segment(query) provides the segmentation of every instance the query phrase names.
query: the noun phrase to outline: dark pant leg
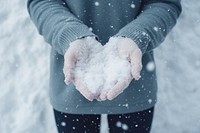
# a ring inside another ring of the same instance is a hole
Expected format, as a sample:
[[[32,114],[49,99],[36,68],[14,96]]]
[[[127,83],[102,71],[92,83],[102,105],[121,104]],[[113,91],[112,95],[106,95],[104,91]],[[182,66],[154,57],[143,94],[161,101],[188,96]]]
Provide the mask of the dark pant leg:
[[[90,115],[72,114],[68,114],[57,111],[54,108],[54,114],[57,128],[59,133],[99,133],[100,129],[100,115]]]
[[[110,133],[148,133],[150,132],[153,116],[154,108],[151,108],[143,111],[132,113],[123,114],[115,115],[108,115],[108,120]]]

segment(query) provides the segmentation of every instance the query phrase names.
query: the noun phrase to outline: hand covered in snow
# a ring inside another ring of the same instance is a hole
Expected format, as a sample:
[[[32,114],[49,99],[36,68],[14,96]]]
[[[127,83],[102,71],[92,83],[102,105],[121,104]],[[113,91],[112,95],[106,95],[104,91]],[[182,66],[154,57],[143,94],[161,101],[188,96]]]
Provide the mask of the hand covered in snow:
[[[65,83],[68,84],[71,82],[73,82],[76,87],[77,90],[87,99],[91,101],[95,98],[95,94],[92,93],[89,89],[83,82],[80,77],[75,77],[74,72],[74,68],[75,70],[76,62],[80,59],[78,58],[84,57],[88,57],[90,53],[91,49],[95,48],[95,46],[88,45],[90,41],[91,42],[94,42],[94,45],[102,45],[94,38],[96,37],[86,37],[84,38],[78,39],[71,43],[70,42],[70,46],[66,52],[64,56],[64,66],[63,70],[65,77]]]
[[[133,40],[129,38],[119,37],[114,37],[116,38],[112,38],[117,40],[117,43],[116,43],[119,56],[122,58],[126,59],[130,62],[131,66],[131,72],[133,79],[138,80],[139,80],[141,76],[140,77],[140,72],[142,68],[142,53],[140,49],[137,45]]]
[[[127,88],[130,83],[133,79],[138,80],[139,80],[141,76],[140,77],[140,72],[142,68],[142,53],[138,46],[137,45],[133,40],[129,38],[119,37],[111,37],[108,43],[109,45],[109,42],[113,41],[117,42],[115,44],[117,48],[117,52],[120,58],[128,60],[130,64],[131,68],[131,74],[126,74],[128,75],[121,80],[122,81],[117,81],[114,86],[114,87],[110,89],[106,89],[102,91],[101,95],[99,96],[98,100],[107,100],[105,99],[111,100],[118,96],[121,92],[122,93],[125,88]]]

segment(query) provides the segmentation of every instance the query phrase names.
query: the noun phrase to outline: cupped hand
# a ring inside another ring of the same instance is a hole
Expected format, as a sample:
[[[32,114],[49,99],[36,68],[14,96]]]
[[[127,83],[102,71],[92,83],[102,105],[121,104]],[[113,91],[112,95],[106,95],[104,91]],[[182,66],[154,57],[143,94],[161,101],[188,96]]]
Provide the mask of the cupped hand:
[[[82,57],[88,57],[90,52],[92,48],[96,48],[95,47],[94,45],[102,45],[94,38],[96,37],[87,37],[79,39],[78,39],[71,43],[70,42],[70,46],[66,52],[64,56],[64,66],[63,70],[65,77],[65,82],[67,85],[71,83],[69,82],[73,82],[76,87],[77,90],[87,99],[91,101],[95,98],[96,95],[92,93],[86,85],[82,82],[80,77],[75,77],[74,72],[74,70],[76,66],[76,62]],[[94,42],[94,44],[92,45],[88,45],[91,43],[89,42]]]
[[[120,58],[124,59],[129,61],[131,68],[131,74],[127,74],[122,80],[116,82],[116,84],[111,88],[105,88],[104,91],[103,89],[101,94],[98,98],[98,100],[103,101],[107,99],[109,100],[113,100],[116,97],[126,89],[132,80],[139,80],[141,76],[140,77],[140,72],[142,68],[142,53],[138,46],[137,45],[133,40],[129,38],[119,37],[111,37],[108,43],[108,46],[110,41],[115,42],[115,44],[117,48],[117,52]]]

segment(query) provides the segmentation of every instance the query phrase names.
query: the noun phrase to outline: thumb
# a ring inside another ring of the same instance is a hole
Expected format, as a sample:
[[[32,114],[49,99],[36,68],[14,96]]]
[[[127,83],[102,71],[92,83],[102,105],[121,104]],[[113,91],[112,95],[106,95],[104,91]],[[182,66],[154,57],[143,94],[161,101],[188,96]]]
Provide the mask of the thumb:
[[[139,80],[141,77],[140,72],[142,68],[142,54],[140,50],[132,52],[132,54],[130,54],[130,58],[131,68],[131,72],[132,76],[135,80]]]
[[[63,72],[65,76],[65,83],[68,84],[74,79],[74,71],[76,60],[76,58],[72,50],[69,49],[65,54],[64,57],[64,65]]]

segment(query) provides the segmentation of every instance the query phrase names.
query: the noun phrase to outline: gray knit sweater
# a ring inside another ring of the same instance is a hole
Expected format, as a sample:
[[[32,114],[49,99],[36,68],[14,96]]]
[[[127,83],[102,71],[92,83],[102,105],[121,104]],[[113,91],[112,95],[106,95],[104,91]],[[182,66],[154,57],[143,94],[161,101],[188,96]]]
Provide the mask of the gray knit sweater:
[[[181,12],[180,0],[94,0],[28,0],[27,5],[28,11],[39,32],[50,45],[52,46],[51,50],[50,87],[49,92],[51,104],[56,110],[67,113],[86,114],[115,114],[135,112],[144,110],[154,106],[156,102],[157,88],[156,74],[155,70],[149,71],[145,68],[149,62],[154,62],[153,49],[163,42],[166,36],[175,24]],[[142,62],[143,66],[141,73],[141,79],[137,81],[133,80],[128,87],[118,97],[111,101],[107,100],[102,102],[96,100],[90,101],[86,99],[78,92],[73,84],[67,85],[64,82],[63,66],[64,60],[63,56],[69,46],[69,43],[79,38],[87,36],[96,36],[100,42],[104,45],[111,36],[121,36],[128,37],[134,40],[141,50],[143,54]]]

